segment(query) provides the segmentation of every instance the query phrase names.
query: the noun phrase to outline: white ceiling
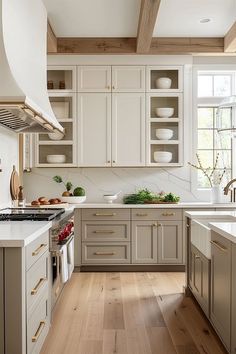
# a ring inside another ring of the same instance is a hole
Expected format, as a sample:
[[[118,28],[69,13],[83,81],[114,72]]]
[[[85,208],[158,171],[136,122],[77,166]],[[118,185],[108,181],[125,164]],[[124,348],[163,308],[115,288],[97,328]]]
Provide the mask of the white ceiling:
[[[135,37],[137,33],[138,20],[141,0],[43,0],[46,6],[51,24],[55,32],[58,37]],[[162,0],[160,7],[156,24],[154,31],[154,36],[165,37],[195,37],[224,36],[236,19],[236,0]],[[202,24],[198,21],[203,18],[210,18],[211,22]]]
[[[138,20],[141,0],[43,0],[47,9],[49,19],[55,33],[59,37],[135,37],[137,33]]]

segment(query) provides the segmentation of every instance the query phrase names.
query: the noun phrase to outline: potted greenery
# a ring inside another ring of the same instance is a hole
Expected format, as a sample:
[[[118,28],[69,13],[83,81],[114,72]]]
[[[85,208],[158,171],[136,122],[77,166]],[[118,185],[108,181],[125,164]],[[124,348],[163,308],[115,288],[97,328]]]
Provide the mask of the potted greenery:
[[[64,202],[74,204],[79,204],[85,202],[86,199],[85,190],[83,187],[79,186],[75,187],[72,192],[72,190],[73,186],[71,182],[64,182],[61,176],[60,176],[57,175],[53,177],[53,180],[57,183],[64,185],[64,186],[66,190],[62,193],[62,198],[60,199]]]

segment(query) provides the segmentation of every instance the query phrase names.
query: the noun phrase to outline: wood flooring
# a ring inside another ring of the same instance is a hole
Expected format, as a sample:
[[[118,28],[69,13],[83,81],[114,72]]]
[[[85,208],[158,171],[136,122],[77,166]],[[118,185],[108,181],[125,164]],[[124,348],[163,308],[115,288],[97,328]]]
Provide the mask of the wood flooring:
[[[52,325],[41,354],[177,354],[221,354],[226,353],[213,331],[192,298],[184,297],[182,293],[185,279],[184,273],[74,273],[70,281],[66,286],[55,308]]]

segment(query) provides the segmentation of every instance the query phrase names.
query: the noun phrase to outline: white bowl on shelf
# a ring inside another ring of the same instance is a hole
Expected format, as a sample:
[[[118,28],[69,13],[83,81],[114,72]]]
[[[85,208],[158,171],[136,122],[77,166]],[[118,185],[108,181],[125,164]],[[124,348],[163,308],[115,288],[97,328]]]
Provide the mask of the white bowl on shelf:
[[[103,197],[106,202],[110,204],[115,200],[116,200],[118,196],[116,194],[114,195],[104,195]]]
[[[53,164],[61,164],[66,162],[66,155],[47,155],[46,158],[47,162]]]
[[[64,136],[64,134],[58,131],[52,133],[48,133],[48,135],[50,139],[55,141],[62,140]]]
[[[86,196],[71,196],[65,197],[67,196],[63,196],[59,198],[61,199],[63,203],[64,202],[71,204],[80,204],[86,201]]]
[[[157,79],[156,80],[156,88],[159,89],[169,89],[171,88],[172,80],[170,78],[166,77],[162,77]]]
[[[171,118],[169,117],[173,116],[174,112],[174,108],[170,107],[160,107],[155,109],[155,114],[156,112],[157,117],[164,118]]]
[[[155,151],[153,157],[155,162],[160,163],[167,163],[171,162],[172,158],[172,156],[173,156],[171,152],[163,151]]]
[[[169,129],[156,129],[156,137],[160,140],[170,140],[173,136],[173,130]]]

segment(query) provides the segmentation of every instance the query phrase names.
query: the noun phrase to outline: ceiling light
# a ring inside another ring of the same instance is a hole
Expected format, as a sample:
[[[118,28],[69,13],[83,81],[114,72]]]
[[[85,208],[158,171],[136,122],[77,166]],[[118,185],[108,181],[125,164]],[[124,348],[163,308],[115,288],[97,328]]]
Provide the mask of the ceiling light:
[[[200,19],[200,23],[207,23],[211,21],[211,19],[209,18],[202,18],[204,19]]]

